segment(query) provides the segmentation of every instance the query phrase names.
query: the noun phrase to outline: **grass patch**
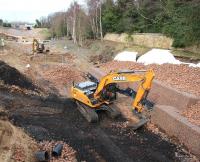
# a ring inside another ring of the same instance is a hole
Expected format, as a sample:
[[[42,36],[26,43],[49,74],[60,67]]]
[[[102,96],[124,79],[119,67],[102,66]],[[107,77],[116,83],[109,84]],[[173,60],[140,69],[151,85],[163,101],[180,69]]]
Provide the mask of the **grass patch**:
[[[109,41],[104,41],[102,42],[98,40],[97,42],[97,40],[90,43],[90,44],[88,48],[89,48],[94,51],[97,52],[98,52],[104,49],[106,50],[110,50],[111,46],[113,49],[115,53],[116,51],[115,55],[116,54],[119,52],[123,51],[138,52],[138,55],[141,55],[149,51],[152,48],[137,45],[131,44],[122,43]]]
[[[51,38],[51,34],[49,30],[50,29],[44,28],[42,29],[40,29],[42,30],[38,32],[46,38],[44,39],[50,39]]]
[[[200,54],[191,52],[190,51],[180,50],[174,49],[176,50],[173,50],[171,51],[174,56],[186,58],[194,60],[200,60]]]
[[[124,48],[124,50],[131,51],[139,52],[138,53],[138,55],[142,55],[150,50],[151,50],[151,48],[137,45],[131,45],[131,46]]]

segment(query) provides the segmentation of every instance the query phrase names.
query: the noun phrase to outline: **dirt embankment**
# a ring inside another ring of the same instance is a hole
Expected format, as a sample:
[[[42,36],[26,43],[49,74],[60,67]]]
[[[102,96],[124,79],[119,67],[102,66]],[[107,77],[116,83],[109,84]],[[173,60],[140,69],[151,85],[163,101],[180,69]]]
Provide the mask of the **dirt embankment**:
[[[47,80],[58,90],[60,94],[65,96],[69,96],[70,91],[71,87],[73,84],[73,82],[79,82],[85,79],[83,78],[84,74],[84,73],[75,68],[76,67],[65,65],[56,65],[54,66],[49,66],[49,68],[45,70],[41,70],[41,74],[43,78],[43,79]]]
[[[46,78],[51,81],[57,85],[63,85],[61,86],[71,84],[74,80],[78,81],[82,79],[81,76],[83,73],[79,71],[76,70],[76,69],[66,65],[61,65],[59,66],[54,66],[50,68],[50,69],[43,72],[44,76],[44,78]]]
[[[135,63],[131,62],[124,62],[113,61],[103,64],[102,63],[100,67],[103,71],[110,72],[111,70],[128,69],[134,70],[149,69],[153,69],[155,73],[155,79],[159,80],[160,81],[164,84],[175,88],[181,91],[191,93],[197,96],[200,96],[200,87],[199,89],[200,82],[200,78],[199,76],[200,72],[200,68],[195,68],[189,67],[186,65],[174,65],[170,64],[156,65],[156,64],[145,66],[142,64]]]
[[[38,28],[30,30],[18,29],[10,28],[6,28],[0,27],[0,32],[5,33],[9,35],[11,35],[17,37],[23,37],[31,39],[36,38],[41,39],[45,39],[47,36],[49,34],[47,29],[45,28]]]
[[[115,121],[102,117],[101,123],[93,125],[88,123],[76,109],[76,105],[70,98],[45,98],[38,96],[34,96],[22,95],[21,93],[4,90],[5,91],[0,91],[0,98],[1,96],[0,105],[9,113],[9,117],[15,125],[22,127],[27,132],[38,141],[52,141],[50,140],[59,141],[63,141],[67,144],[68,148],[63,150],[67,153],[62,155],[65,157],[62,161],[67,161],[66,156],[68,155],[67,159],[74,159],[75,155],[78,161],[134,161],[135,157],[137,157],[139,161],[181,161],[181,159],[193,159],[185,150],[182,150],[170,141],[166,140],[144,128],[135,132],[130,128],[126,127],[126,120],[122,118],[116,119]],[[69,66],[46,66],[46,70],[40,71],[42,79],[46,78],[48,81],[53,83],[56,88],[63,88],[65,84],[72,84],[73,80],[77,81],[83,78],[79,78],[82,73],[76,70],[76,68]],[[26,153],[24,154],[21,148],[17,147],[16,156],[18,158],[29,157]],[[52,142],[43,143],[41,149],[51,149],[54,144],[48,144]],[[20,141],[28,146],[29,146],[25,141]],[[76,156],[73,150],[77,151]]]
[[[77,162],[76,155],[76,151],[66,143],[62,141],[46,141],[38,142],[38,143],[32,138],[27,135],[22,129],[18,128],[9,122],[6,113],[2,110],[4,109],[0,109],[0,161],[5,162],[37,162],[37,157],[36,159],[35,153],[38,151],[47,151],[49,156],[50,162]],[[58,144],[63,144],[63,150],[62,148],[61,156],[58,157],[52,156],[52,152],[53,148]]]
[[[1,120],[0,121],[0,161],[5,162],[24,162],[29,161],[33,162],[37,160],[35,160],[33,152],[35,152],[37,149],[37,143],[20,129],[12,125],[9,121]]]
[[[27,116],[31,112],[35,115],[38,113],[48,112],[48,115],[56,114],[58,111],[49,109],[43,105],[43,101],[48,100],[48,96],[44,96],[39,93],[32,93],[38,90],[38,86],[33,83],[32,80],[27,77],[16,69],[10,66],[4,62],[0,61],[0,96],[0,143],[0,161],[11,162],[26,162],[28,161],[33,162],[37,161],[35,157],[36,151],[40,150],[44,150],[48,151],[50,156],[53,148],[57,143],[63,143],[64,146],[61,157],[57,158],[51,156],[50,160],[53,162],[59,161],[68,162],[73,161],[73,162],[77,161],[76,158],[76,152],[69,145],[62,141],[52,141],[54,142],[45,141],[38,144],[21,129],[18,128],[8,121],[9,118],[16,125],[16,118],[20,120]],[[54,74],[51,70],[48,74],[52,76],[59,77],[60,72],[58,68],[56,68]],[[73,71],[68,70],[68,74],[63,76],[69,77],[69,73],[74,74]],[[29,129],[37,129],[32,126],[30,126]],[[62,78],[57,78],[60,85],[61,84],[58,80],[62,80]],[[24,111],[19,110],[24,107]],[[28,102],[24,101],[28,98]],[[73,76],[77,78],[76,74]],[[66,68],[64,68],[64,69],[66,73]],[[53,99],[55,100],[56,95]],[[40,104],[40,106],[36,105]],[[44,129],[40,129],[40,131]],[[68,80],[67,78],[64,79]]]
[[[7,91],[20,93],[24,95],[44,97],[48,95],[49,95],[49,91],[45,90],[44,88],[40,88],[40,85],[32,79],[27,76],[28,75],[23,74],[15,68],[2,61],[0,61],[0,90],[2,91],[6,90]]]
[[[23,88],[30,90],[36,90],[37,87],[32,83],[30,79],[29,79],[24,75],[20,73],[17,69],[10,66],[4,62],[2,61],[0,61],[0,80],[3,81],[4,84],[7,84],[11,86],[13,85]]]
[[[5,108],[6,107],[1,104],[4,102],[2,96],[1,95],[0,106],[0,161],[11,162],[23,162],[30,161],[34,162],[35,160],[33,152],[37,149],[37,143],[25,133],[20,129],[11,124],[8,120],[9,115]],[[6,90],[7,90],[11,92],[14,91],[18,93],[20,92],[21,93],[25,94],[30,91],[33,92],[37,90],[37,88],[26,76],[22,74],[16,69],[10,66],[4,62],[0,60],[0,90],[2,94]]]
[[[95,55],[91,55],[89,58],[89,62],[93,63],[94,64],[106,63],[107,62],[113,60],[114,57],[117,52],[119,52],[117,48],[112,46],[113,45],[107,44],[109,45],[98,44],[98,42],[96,42],[97,46],[95,47],[90,45],[88,48],[90,48],[90,49],[95,51],[96,54]]]

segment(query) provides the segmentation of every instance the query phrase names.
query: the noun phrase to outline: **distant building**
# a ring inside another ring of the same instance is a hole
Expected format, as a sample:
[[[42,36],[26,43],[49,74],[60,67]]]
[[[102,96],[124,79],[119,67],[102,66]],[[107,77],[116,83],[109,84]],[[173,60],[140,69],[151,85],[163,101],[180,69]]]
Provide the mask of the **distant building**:
[[[32,30],[34,28],[34,24],[25,24],[25,29],[30,30]]]
[[[15,23],[17,22],[13,23],[12,24],[12,28],[24,30],[32,30],[34,28],[35,24],[19,23]]]

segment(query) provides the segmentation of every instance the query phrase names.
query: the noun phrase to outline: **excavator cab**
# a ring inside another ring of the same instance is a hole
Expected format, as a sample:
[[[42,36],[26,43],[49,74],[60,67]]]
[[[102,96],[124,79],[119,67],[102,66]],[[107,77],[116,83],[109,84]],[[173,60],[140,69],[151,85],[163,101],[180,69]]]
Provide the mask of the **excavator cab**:
[[[118,91],[117,84],[116,83],[112,83],[108,85],[102,90],[101,97],[102,100],[106,100],[110,102],[111,102],[117,99],[117,89]]]
[[[84,81],[86,82],[80,82],[82,83],[75,84],[75,87],[83,91],[85,95],[86,94],[88,96],[90,96],[92,93],[93,95],[97,87],[97,83],[89,81]]]

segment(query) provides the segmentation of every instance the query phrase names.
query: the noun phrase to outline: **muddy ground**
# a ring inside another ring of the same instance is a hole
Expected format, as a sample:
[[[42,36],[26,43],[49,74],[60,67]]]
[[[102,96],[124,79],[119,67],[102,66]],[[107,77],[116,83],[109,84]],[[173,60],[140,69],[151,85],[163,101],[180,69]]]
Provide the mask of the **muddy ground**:
[[[169,141],[162,139],[162,137],[153,133],[145,128],[142,128],[136,131],[131,130],[131,128],[125,127],[123,125],[127,120],[120,118],[114,121],[101,114],[101,119],[99,124],[89,124],[82,116],[76,108],[75,102],[68,98],[48,98],[44,99],[36,96],[25,96],[21,94],[9,92],[5,90],[1,90],[0,94],[1,98],[0,104],[9,112],[9,117],[15,125],[23,128],[29,134],[38,141],[49,140],[64,141],[77,151],[77,157],[78,161],[131,161],[180,161],[190,158],[181,147],[177,146]]]
[[[183,146],[177,145],[175,141],[168,138],[164,138],[160,135],[154,133],[145,127],[134,131],[129,127],[126,126],[126,120],[121,117],[119,119],[113,120],[106,117],[105,114],[100,114],[100,122],[97,124],[89,124],[82,116],[77,109],[69,94],[65,95],[59,93],[60,90],[55,85],[51,85],[51,95],[44,96],[35,94],[26,94],[14,91],[10,91],[5,88],[0,88],[0,106],[6,110],[9,116],[9,118],[15,125],[20,127],[32,137],[39,141],[47,140],[64,141],[70,145],[73,149],[77,151],[77,157],[78,161],[120,161],[151,161],[155,162],[184,161],[194,161],[193,156],[188,153]],[[0,56],[1,60],[7,61],[11,65],[19,69],[22,73],[26,71],[27,72],[26,64],[30,64],[34,73],[26,73],[27,77],[31,78],[37,85],[40,89],[44,89],[45,86],[49,86],[49,83],[42,75],[40,67],[49,65],[66,64],[84,72],[93,65],[89,61],[91,56],[94,51],[89,48],[83,48],[74,46],[71,42],[67,42],[68,49],[64,49],[66,42],[55,41],[50,45],[54,51],[53,56],[60,52],[66,52],[75,56],[70,62],[66,62],[61,59],[50,59],[48,62],[45,55],[36,55],[40,58],[38,60],[30,59],[29,53],[21,54],[18,46],[17,56],[14,49],[12,49],[13,53],[9,53],[8,49],[6,54]],[[62,59],[62,54],[57,57]],[[40,75],[38,78],[38,73],[35,73],[36,70]],[[24,59],[14,59],[20,57]]]

